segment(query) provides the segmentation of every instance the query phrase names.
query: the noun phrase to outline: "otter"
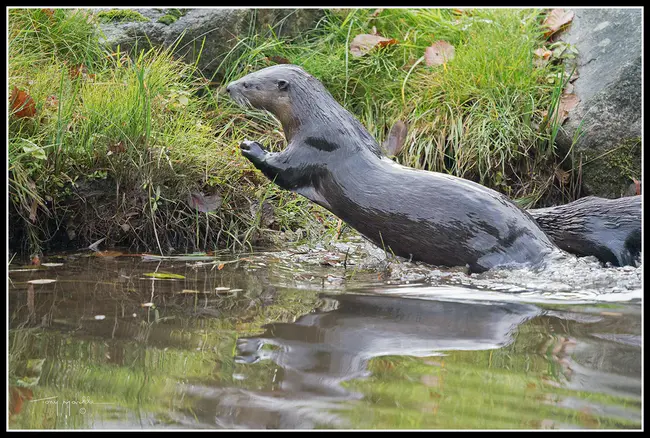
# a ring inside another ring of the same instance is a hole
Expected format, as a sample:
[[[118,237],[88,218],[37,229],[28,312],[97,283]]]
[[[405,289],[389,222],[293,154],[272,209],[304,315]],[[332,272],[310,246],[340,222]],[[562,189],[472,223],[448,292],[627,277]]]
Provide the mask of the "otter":
[[[610,199],[591,196],[584,197],[570,203],[559,206],[527,210],[559,248],[579,256],[594,256],[603,263],[609,263],[615,266],[634,265],[641,251],[641,224],[642,214],[641,195]]]
[[[633,196],[641,194],[641,181],[633,180],[622,199],[610,199],[590,196],[559,206],[527,210],[545,232],[560,249],[581,257],[593,256],[603,263],[615,266],[635,265],[640,256],[641,248],[641,227],[642,213],[641,196]],[[382,146],[388,156],[398,156],[404,145],[407,132],[407,124],[398,120],[393,126]]]
[[[534,266],[541,264],[550,254],[559,249],[540,228],[533,218],[504,195],[474,182],[447,174],[410,168],[400,165],[386,156],[379,145],[356,118],[339,104],[319,81],[300,67],[288,64],[280,64],[256,71],[228,84],[226,90],[237,105],[269,111],[282,125],[288,146],[280,152],[269,152],[256,141],[243,140],[239,149],[263,174],[282,188],[299,194],[327,209],[385,251],[413,260],[444,267],[466,266],[471,274],[499,267]]]

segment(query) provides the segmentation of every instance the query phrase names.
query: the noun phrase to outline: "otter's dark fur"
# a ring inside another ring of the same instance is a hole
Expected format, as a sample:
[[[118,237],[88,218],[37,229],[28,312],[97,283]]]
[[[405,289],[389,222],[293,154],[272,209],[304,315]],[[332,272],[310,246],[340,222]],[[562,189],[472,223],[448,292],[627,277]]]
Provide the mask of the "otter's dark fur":
[[[546,208],[527,210],[547,234],[563,250],[582,256],[594,256],[604,263],[608,262],[615,266],[633,265],[641,250],[641,195],[613,199],[608,199],[590,196],[582,198],[568,204]]]
[[[268,177],[281,187],[298,193],[327,209],[379,246],[397,255],[441,266],[468,266],[471,272],[480,272],[494,267],[539,263],[556,247],[531,217],[502,194],[473,182],[449,175],[404,167],[386,157],[375,140],[357,120],[335,100],[320,82],[297,66],[283,64],[262,69],[229,84],[227,90],[232,98],[241,105],[269,111],[282,123],[288,146],[280,153],[269,153],[257,142],[245,141],[240,145],[243,155]]]

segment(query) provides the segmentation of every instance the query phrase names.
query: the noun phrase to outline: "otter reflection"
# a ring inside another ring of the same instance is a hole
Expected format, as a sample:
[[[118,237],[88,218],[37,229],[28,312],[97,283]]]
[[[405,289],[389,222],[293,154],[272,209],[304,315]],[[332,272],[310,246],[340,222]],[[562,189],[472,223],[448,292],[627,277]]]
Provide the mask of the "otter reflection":
[[[305,315],[294,323],[276,323],[268,325],[264,334],[258,337],[242,339],[238,346],[239,352],[238,361],[248,363],[269,360],[278,365],[275,388],[271,391],[219,390],[213,396],[218,400],[217,419],[233,424],[252,426],[259,420],[261,410],[274,419],[272,427],[289,428],[313,427],[322,422],[336,425],[336,416],[327,408],[334,408],[340,401],[360,398],[361,394],[352,392],[342,386],[341,382],[366,375],[368,362],[371,358],[388,355],[430,356],[442,351],[491,349],[509,344],[518,325],[541,313],[536,306],[517,303],[479,303],[423,300],[392,297],[348,294],[324,299],[334,310]],[[237,418],[231,418],[234,411]]]
[[[423,300],[381,296],[357,295],[343,295],[335,298],[339,307],[332,311],[306,315],[294,323],[277,323],[269,325],[263,336],[241,340],[239,347],[241,361],[254,362],[260,359],[270,359],[282,367],[284,371],[282,389],[315,391],[329,393],[343,391],[336,383],[365,375],[368,360],[374,357],[390,355],[428,356],[444,350],[474,350],[496,348],[510,343],[511,332],[522,322],[540,313],[536,306],[508,303],[480,304],[476,303]],[[262,348],[269,343],[273,348]]]

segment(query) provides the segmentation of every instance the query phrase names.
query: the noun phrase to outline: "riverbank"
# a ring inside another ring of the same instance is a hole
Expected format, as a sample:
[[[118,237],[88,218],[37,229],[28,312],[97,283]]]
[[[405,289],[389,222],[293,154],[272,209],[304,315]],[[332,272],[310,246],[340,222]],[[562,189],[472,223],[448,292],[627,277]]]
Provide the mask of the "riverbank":
[[[444,10],[440,9],[328,10],[315,28],[293,39],[245,37],[219,66],[217,84],[174,56],[172,48],[126,53],[101,45],[98,14],[92,10],[34,8],[9,10],[9,78],[11,110],[8,135],[10,252],[33,255],[52,250],[83,248],[95,243],[163,254],[224,249],[239,251],[262,245],[322,241],[337,235],[342,224],[323,209],[266,181],[237,151],[240,141],[253,138],[276,150],[285,146],[280,126],[266,114],[242,111],[220,93],[224,83],[273,63],[297,63],[321,80],[337,100],[355,114],[380,143],[397,120],[405,121],[409,127],[403,150],[395,159],[409,166],[444,172],[472,179],[509,195],[524,207],[543,206],[559,200],[569,201],[579,195],[579,176],[566,156],[556,154],[553,144],[559,125],[558,106],[566,78],[561,63],[571,51],[553,51],[543,10]],[[455,49],[440,58],[430,57],[432,51],[449,46]]]

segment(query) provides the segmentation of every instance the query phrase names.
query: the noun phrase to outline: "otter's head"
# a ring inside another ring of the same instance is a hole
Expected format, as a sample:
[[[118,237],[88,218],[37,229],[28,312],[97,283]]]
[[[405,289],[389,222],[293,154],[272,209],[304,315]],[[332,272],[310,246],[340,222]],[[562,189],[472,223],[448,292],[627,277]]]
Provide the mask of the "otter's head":
[[[290,131],[298,127],[305,112],[309,107],[313,107],[314,96],[324,93],[329,95],[320,82],[301,68],[295,65],[285,64],[279,64],[256,71],[228,84],[226,89],[232,99],[241,106],[264,110],[268,111],[277,117],[285,129]]]
[[[300,130],[307,126],[306,132],[319,131],[323,136],[342,135],[347,138],[355,138],[360,145],[364,146],[377,155],[381,155],[380,147],[359,121],[336,101],[320,81],[298,66],[289,64],[280,64],[256,71],[228,84],[226,89],[232,99],[241,106],[265,110],[273,114],[281,123],[288,142]]]
[[[300,86],[297,82],[311,76],[299,67],[294,65],[282,64],[265,68],[247,75],[238,80],[231,82],[226,88],[231,98],[241,106],[266,110],[278,116],[291,111],[292,105],[292,98],[295,93],[295,88]]]

